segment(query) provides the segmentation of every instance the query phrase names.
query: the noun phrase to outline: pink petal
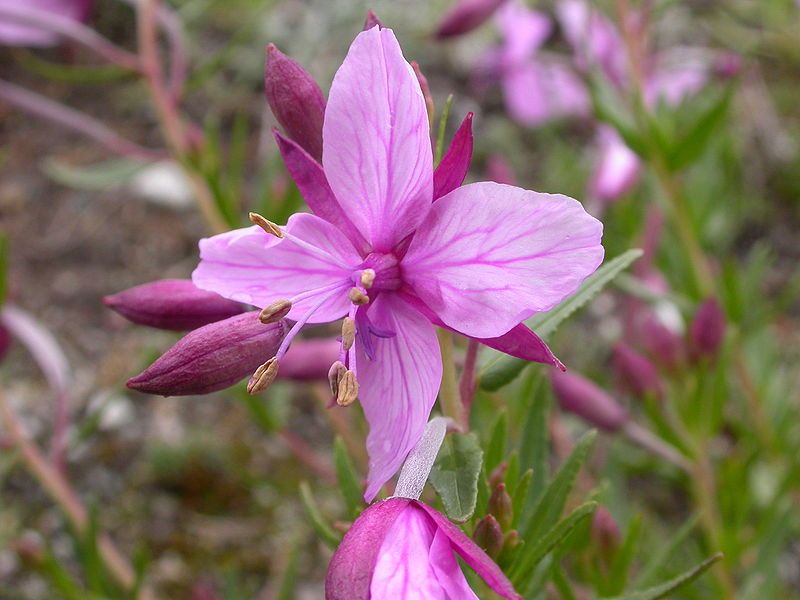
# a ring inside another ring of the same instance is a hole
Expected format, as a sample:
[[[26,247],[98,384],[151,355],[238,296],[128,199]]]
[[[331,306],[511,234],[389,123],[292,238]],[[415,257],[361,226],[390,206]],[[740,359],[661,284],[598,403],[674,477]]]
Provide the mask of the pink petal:
[[[418,508],[415,503],[411,503],[397,517],[385,537],[378,554],[370,588],[369,600],[452,600],[439,583],[436,570],[429,556],[437,530],[435,523],[426,513]],[[451,556],[453,552],[447,548]]]
[[[445,324],[466,335],[481,338],[491,338],[501,336],[534,313],[548,310],[577,289],[580,284],[602,261],[602,224],[586,213],[580,203],[565,196],[538,193],[488,181],[460,187],[433,204],[429,215],[417,231],[402,264],[406,281],[423,302],[431,308]]]
[[[409,499],[393,498],[373,504],[366,509],[352,525],[331,559],[326,576],[325,585],[325,600],[359,600],[369,598],[371,582],[381,547],[386,536],[398,517],[409,505]]]
[[[533,54],[545,41],[549,36],[552,30],[552,24],[550,18],[542,12],[531,10],[520,1],[507,2],[497,13],[497,24],[504,39],[503,53],[506,60],[510,63],[518,63],[529,59]]]
[[[229,299],[261,307],[280,299],[291,299],[301,293],[310,292],[309,296],[295,302],[287,317],[295,321],[327,296],[333,296],[321,306],[308,321],[314,323],[328,322],[342,317],[350,309],[346,291],[351,285],[350,274],[363,261],[351,244],[335,226],[313,215],[302,213],[291,216],[285,231],[320,250],[315,252],[297,244],[288,238],[278,239],[255,226],[200,240],[200,263],[192,275],[193,281],[199,288],[213,291]],[[337,287],[342,292],[336,294]]]
[[[364,499],[370,501],[375,497],[381,486],[397,472],[410,451],[421,437],[437,395],[441,379],[442,369],[438,343],[434,329],[426,317],[395,294],[383,293],[369,306],[369,317],[375,327],[395,333],[394,337],[375,339],[375,359],[370,361],[357,341],[357,376],[360,388],[359,398],[370,427],[367,443],[369,462],[368,484]]]
[[[433,201],[459,187],[463,182],[469,169],[473,151],[473,140],[472,127],[473,113],[469,112],[455,134],[447,151],[434,172],[433,179]]]
[[[598,146],[597,150],[599,155],[590,184],[590,192],[592,196],[607,202],[615,200],[626,193],[635,184],[638,179],[641,168],[640,160],[636,154],[626,146],[624,142],[612,127],[603,126],[598,129]]]
[[[432,155],[426,106],[418,81],[411,67],[404,59],[399,45],[391,29],[376,28],[358,34],[333,81],[327,106],[323,131],[323,165],[329,183],[345,213],[377,251],[390,251],[396,243],[411,233],[424,218],[432,199]]]
[[[284,136],[275,129],[273,133],[288,172],[297,185],[299,190],[309,207],[316,215],[338,227],[353,243],[359,250],[366,251],[368,247],[363,237],[343,211],[331,189],[321,165],[296,142]]]
[[[37,11],[57,18],[68,19],[74,21],[85,21],[88,15],[91,0],[27,0],[23,2],[19,0],[0,0],[0,8],[12,10],[22,15],[35,13]],[[0,23],[0,44],[12,46],[33,46],[37,47],[52,46],[58,44],[60,39],[59,35],[53,32],[44,30],[31,25],[20,24],[11,19]]]
[[[575,116],[583,116],[587,114],[590,106],[589,96],[583,83],[569,67],[549,57],[541,56],[534,62],[510,67],[506,70],[503,77],[503,87],[505,104],[510,116],[521,124],[535,126],[552,119]]]
[[[437,528],[429,553],[429,559],[432,570],[440,586],[446,593],[448,599],[453,600],[471,599],[478,600],[478,598],[467,582],[465,577],[457,560],[449,539],[441,530]]]
[[[645,84],[645,100],[651,107],[662,101],[671,106],[677,106],[688,97],[697,93],[708,83],[709,73],[707,66],[695,63],[682,63],[678,64],[659,66]]]
[[[579,66],[586,69],[596,66],[600,66],[611,81],[620,83],[625,75],[626,51],[615,26],[596,7],[583,0],[563,0],[557,4],[557,15],[565,36],[575,52]]]
[[[435,523],[441,532],[445,534],[449,539],[451,546],[461,557],[487,584],[494,591],[500,596],[509,600],[517,600],[522,598],[514,589],[512,584],[502,571],[486,553],[482,550],[458,527],[451,522],[443,515],[431,507],[417,500],[413,505],[422,509]]]

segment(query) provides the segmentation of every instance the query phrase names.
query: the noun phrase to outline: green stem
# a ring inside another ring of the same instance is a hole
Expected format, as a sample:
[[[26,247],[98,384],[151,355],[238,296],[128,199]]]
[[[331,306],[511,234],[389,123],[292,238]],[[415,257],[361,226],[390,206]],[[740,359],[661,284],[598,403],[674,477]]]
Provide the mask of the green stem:
[[[451,418],[456,423],[468,430],[468,424],[464,424],[464,412],[460,397],[454,359],[454,351],[453,334],[445,329],[439,329],[438,334],[441,352],[443,370],[440,398],[442,410],[444,415]]]

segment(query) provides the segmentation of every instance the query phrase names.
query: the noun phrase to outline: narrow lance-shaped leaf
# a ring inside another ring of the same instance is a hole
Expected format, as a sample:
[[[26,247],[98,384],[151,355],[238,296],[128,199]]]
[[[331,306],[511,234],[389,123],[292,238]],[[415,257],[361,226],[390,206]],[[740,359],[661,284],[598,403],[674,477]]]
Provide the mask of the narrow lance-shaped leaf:
[[[430,475],[429,480],[441,498],[447,514],[453,521],[463,522],[469,519],[475,511],[478,491],[478,481],[481,469],[483,454],[477,436],[473,433],[466,434],[451,434],[446,437]]]
[[[693,581],[701,575],[715,563],[723,557],[722,553],[717,553],[691,569],[672,579],[666,582],[648,589],[634,592],[608,599],[609,600],[657,600],[668,597],[671,594],[679,589],[684,587]]]
[[[505,455],[508,433],[508,423],[506,411],[502,411],[495,422],[490,439],[487,446],[485,460],[485,471],[490,474],[500,464]]]
[[[334,443],[334,461],[338,485],[347,506],[349,514],[353,518],[357,517],[364,505],[362,498],[363,490],[356,470],[349,456],[345,445],[342,439],[337,436]]]
[[[336,533],[323,517],[314,498],[310,486],[306,481],[300,483],[299,490],[300,498],[305,510],[307,516],[310,520],[313,527],[323,542],[333,549],[337,547],[341,540],[341,536]]]

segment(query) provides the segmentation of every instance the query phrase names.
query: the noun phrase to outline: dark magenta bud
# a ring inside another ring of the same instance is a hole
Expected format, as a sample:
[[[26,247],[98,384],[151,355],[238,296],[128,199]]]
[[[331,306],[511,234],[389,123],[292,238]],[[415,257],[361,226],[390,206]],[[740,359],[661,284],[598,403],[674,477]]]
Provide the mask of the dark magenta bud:
[[[322,132],[326,102],[320,87],[306,70],[298,63],[285,55],[273,44],[268,44],[267,49],[267,59],[265,73],[265,93],[267,101],[275,117],[289,138],[296,142],[317,161],[322,160]]]
[[[639,353],[623,342],[619,342],[614,348],[613,357],[613,364],[620,387],[634,396],[640,398],[651,396],[657,399],[662,397],[663,392],[661,379],[655,366],[646,357]]]
[[[209,393],[229,387],[251,374],[265,361],[275,355],[288,329],[283,320],[265,325],[258,319],[259,311],[250,311],[194,330],[187,334],[143,372],[127,382],[127,386],[140,392],[165,396],[196,395]]]
[[[489,557],[496,559],[499,555],[503,548],[505,540],[502,529],[496,518],[492,514],[488,514],[479,521],[473,532],[472,539]]]
[[[500,483],[494,490],[491,495],[487,505],[487,512],[494,516],[502,529],[507,530],[511,527],[513,520],[513,509],[512,500],[506,488],[505,483]]]
[[[12,341],[12,337],[8,330],[0,324],[0,362],[4,359],[10,348]]]
[[[294,341],[285,355],[281,360],[278,375],[278,379],[290,379],[300,381],[327,381],[331,365],[339,359],[341,343],[334,339],[313,339]]]
[[[156,328],[177,331],[187,331],[243,313],[245,309],[241,304],[227,299],[215,293],[199,289],[189,279],[166,279],[140,285],[104,298],[104,304],[130,321],[138,324]]]
[[[628,419],[627,411],[621,406],[606,392],[594,383],[582,376],[571,372],[562,373],[554,369],[550,373],[553,392],[561,408],[580,417],[590,424],[606,431],[615,431],[621,428]]]
[[[686,351],[683,337],[674,332],[660,321],[653,314],[649,314],[643,319],[640,331],[641,344],[653,360],[659,365],[666,369],[674,371],[679,369],[684,364]]]
[[[371,29],[377,25],[379,28],[383,29],[385,26],[376,14],[376,13],[369,9],[363,26],[363,31],[367,31]]]
[[[591,529],[592,538],[602,551],[605,556],[619,547],[621,540],[621,535],[619,527],[616,521],[605,506],[599,506],[594,514]]]
[[[711,297],[705,300],[699,307],[696,312],[690,328],[690,344],[692,356],[696,359],[703,358],[715,359],[725,338],[726,320],[721,306],[716,298]]]
[[[440,39],[458,36],[477,28],[489,19],[502,4],[506,0],[460,0],[444,17],[437,28],[435,36]]]

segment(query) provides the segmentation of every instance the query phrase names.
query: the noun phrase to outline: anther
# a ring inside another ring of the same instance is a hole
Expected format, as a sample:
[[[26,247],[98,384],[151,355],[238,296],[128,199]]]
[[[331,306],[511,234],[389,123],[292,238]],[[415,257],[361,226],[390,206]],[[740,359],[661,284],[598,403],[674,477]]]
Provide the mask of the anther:
[[[350,300],[353,304],[360,305],[364,305],[369,303],[369,298],[361,289],[354,287],[349,290],[348,296]]]
[[[347,371],[345,366],[341,361],[337,361],[332,364],[328,374],[328,378],[332,395],[338,398],[339,388],[339,382]]]
[[[342,376],[338,382],[337,404],[344,407],[348,406],[354,402],[358,396],[359,386],[354,373],[348,369]]]
[[[277,225],[267,219],[258,213],[250,212],[248,216],[250,221],[262,228],[267,233],[279,238],[283,238],[284,234]]]
[[[289,313],[292,308],[292,302],[286,299],[282,299],[274,302],[262,309],[259,315],[259,319],[262,323],[267,324],[274,323],[285,317]]]
[[[355,320],[350,317],[345,317],[343,321],[341,333],[342,337],[342,344],[344,351],[349,351],[353,344],[354,343],[356,331]]]
[[[277,359],[273,357],[257,368],[251,377],[247,385],[247,390],[250,395],[255,394],[267,389],[275,379],[278,373],[279,363]]]
[[[363,287],[368,289],[372,287],[376,276],[375,270],[367,268],[362,271],[360,277],[360,282]]]

